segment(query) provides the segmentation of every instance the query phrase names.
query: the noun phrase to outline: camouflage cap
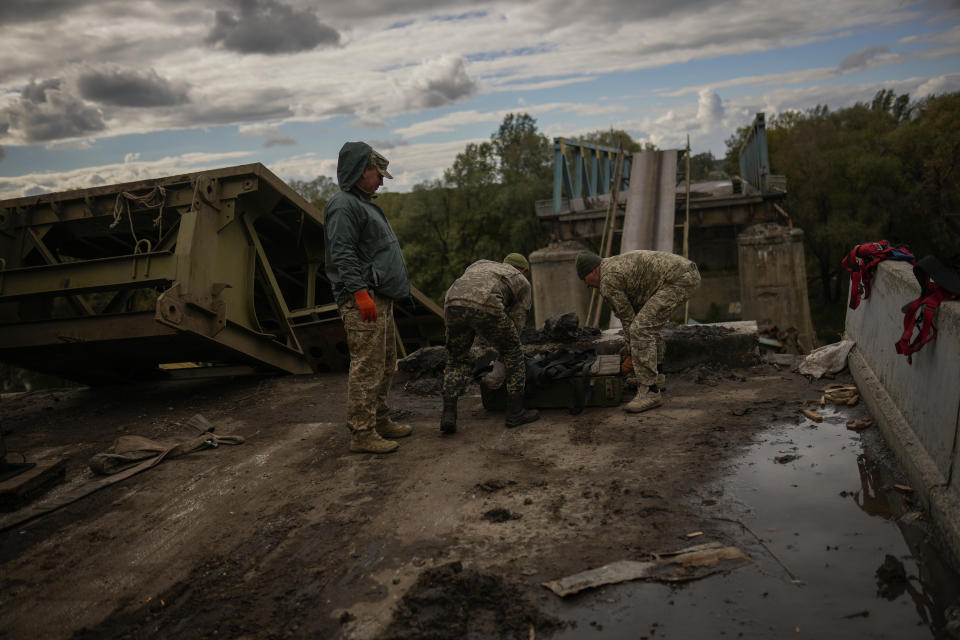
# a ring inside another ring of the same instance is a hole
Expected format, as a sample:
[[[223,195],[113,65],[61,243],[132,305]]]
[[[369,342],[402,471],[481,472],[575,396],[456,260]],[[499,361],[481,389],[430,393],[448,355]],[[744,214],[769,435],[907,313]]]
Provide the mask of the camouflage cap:
[[[529,269],[529,264],[526,258],[521,253],[510,253],[504,258],[503,263],[508,264],[518,269],[525,270]]]
[[[381,176],[391,179],[394,177],[387,171],[387,169],[389,162],[384,156],[377,151],[373,150],[370,157],[370,163],[376,167]]]

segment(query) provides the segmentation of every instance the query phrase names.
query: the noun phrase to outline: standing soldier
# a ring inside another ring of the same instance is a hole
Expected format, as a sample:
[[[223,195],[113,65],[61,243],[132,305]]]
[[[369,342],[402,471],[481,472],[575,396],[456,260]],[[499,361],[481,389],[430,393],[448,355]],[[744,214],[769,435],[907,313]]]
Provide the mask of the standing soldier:
[[[394,423],[390,418],[386,400],[397,359],[395,326],[393,318],[393,301],[410,297],[409,277],[397,238],[383,212],[372,200],[384,177],[390,178],[387,159],[363,142],[346,142],[340,150],[337,172],[340,191],[331,198],[324,211],[325,268],[346,332],[350,358],[347,398],[347,425],[351,433],[350,450],[354,452],[387,453],[398,449],[397,443],[384,438],[398,438],[411,434],[411,427]]]
[[[576,260],[577,274],[588,287],[598,288],[601,295],[622,323],[625,336],[629,345],[638,387],[637,396],[624,407],[627,412],[642,412],[662,404],[660,386],[663,382],[662,369],[665,347],[661,330],[675,309],[687,301],[700,284],[701,279],[696,264],[678,255],[667,252],[638,250],[602,259],[598,255],[588,252],[579,253]]]
[[[498,350],[506,370],[507,412],[505,422],[506,427],[514,427],[539,419],[537,410],[525,410],[523,406],[525,383],[525,361],[519,341],[519,332],[525,324],[528,312],[532,305],[531,287],[524,274],[530,269],[527,259],[521,254],[511,253],[500,263],[488,260],[476,261],[451,285],[446,294],[444,308],[448,359],[443,378],[443,407],[440,429],[449,435],[456,431],[458,397],[464,392],[470,378],[468,355],[476,334],[482,336]]]

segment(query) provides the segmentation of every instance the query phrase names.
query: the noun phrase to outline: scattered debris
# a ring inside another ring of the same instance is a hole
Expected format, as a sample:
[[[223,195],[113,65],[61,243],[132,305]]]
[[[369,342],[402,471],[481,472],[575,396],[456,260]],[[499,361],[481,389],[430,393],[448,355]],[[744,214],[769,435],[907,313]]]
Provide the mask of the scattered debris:
[[[853,419],[846,422],[846,427],[851,430],[859,431],[870,427],[873,425],[873,421],[869,419]]]
[[[695,531],[697,532],[693,532],[686,534],[685,538],[692,538],[697,537],[703,535],[703,531]]]
[[[894,488],[898,490],[906,493],[910,493],[914,491],[915,490],[911,487],[907,485],[901,484],[894,484]]]
[[[895,557],[887,553],[883,564],[876,570],[875,574],[877,582],[877,595],[892,601],[901,595],[906,590],[907,584],[907,576],[903,563]]]
[[[664,582],[682,582],[699,579],[718,572],[726,571],[752,563],[752,559],[736,547],[725,546],[717,542],[711,542],[664,554],[654,554],[654,559],[650,561],[620,561],[542,584],[560,597],[564,597],[594,587],[639,579],[646,579]]]
[[[785,454],[787,455],[777,456],[774,459],[775,462],[781,464],[786,464],[794,461],[800,458],[802,456],[795,454]]]
[[[868,609],[854,613],[843,616],[843,619],[850,619],[863,617],[864,618],[869,617],[870,613]]]
[[[817,348],[805,357],[798,367],[798,372],[803,375],[809,375],[816,379],[823,377],[828,374],[838,373],[845,368],[849,352],[855,343],[849,339]]]
[[[522,518],[521,514],[516,514],[505,508],[495,508],[488,511],[483,514],[483,519],[496,523],[500,523]]]
[[[823,416],[813,411],[807,409],[803,409],[802,412],[805,416],[814,421],[818,423],[823,421]]]
[[[67,459],[63,458],[54,462],[34,463],[24,463],[25,470],[11,477],[0,482],[0,512],[12,512],[22,508],[41,496],[55,486],[65,481]],[[0,466],[4,460],[0,458]]]
[[[502,577],[482,573],[462,566],[461,561],[448,564],[423,571],[412,586],[397,604],[390,624],[378,637],[393,640],[419,640],[427,638],[534,638],[537,631],[546,637],[563,627],[564,623],[542,612],[524,596],[520,588],[505,581]]]
[[[824,401],[828,400],[838,405],[843,405],[854,406],[858,401],[860,396],[857,388],[853,385],[830,385],[822,390],[823,394],[821,397],[821,406],[823,406]]]
[[[492,479],[483,482],[476,485],[478,489],[490,493],[492,493],[503,489],[509,485],[514,485],[517,483],[513,480],[507,481],[496,479]]]
[[[164,444],[139,436],[122,436],[116,439],[112,448],[108,451],[94,455],[89,462],[89,466],[95,473],[107,476],[86,483],[61,496],[44,500],[8,516],[0,518],[0,532],[7,529],[63,507],[107,486],[114,484],[155,466],[167,458],[173,458],[206,448],[214,448],[221,444],[239,445],[244,443],[244,438],[237,436],[223,436],[214,434],[212,425],[200,414],[192,416],[188,424],[195,428],[206,426],[209,430],[186,440],[172,444]]]

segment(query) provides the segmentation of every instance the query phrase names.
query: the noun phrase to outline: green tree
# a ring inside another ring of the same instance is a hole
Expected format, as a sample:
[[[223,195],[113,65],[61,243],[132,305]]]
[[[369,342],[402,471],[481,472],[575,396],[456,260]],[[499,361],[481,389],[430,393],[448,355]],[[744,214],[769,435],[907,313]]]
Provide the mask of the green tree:
[[[900,161],[902,196],[898,210],[892,212],[890,230],[892,236],[903,239],[917,255],[934,254],[942,261],[960,268],[960,92],[928,98],[910,106],[912,117],[903,121],[892,135],[892,149]]]
[[[597,130],[580,137],[581,140],[615,149],[621,148],[628,153],[633,153],[641,151],[645,151],[656,150],[656,146],[649,143],[642,144],[634,140],[629,134],[622,130],[611,128],[607,130]]]
[[[500,260],[509,252],[517,251],[527,254],[543,245],[543,235],[534,210],[534,200],[549,198],[552,186],[552,148],[547,138],[538,132],[535,120],[526,114],[509,114],[488,142],[468,144],[444,173],[443,179],[419,185],[409,194],[386,194],[377,201],[390,219],[401,241],[414,285],[440,302],[447,287],[472,262],[481,258]]]
[[[338,184],[332,179],[326,176],[319,176],[312,181],[292,180],[288,182],[289,186],[302,196],[309,202],[322,211],[325,207],[327,202],[334,196],[339,189]]]
[[[787,207],[797,225],[804,230],[806,246],[817,266],[823,297],[827,303],[843,298],[844,279],[838,277],[840,259],[854,246],[872,240],[883,239],[889,226],[890,213],[899,201],[901,184],[900,161],[892,152],[890,138],[886,135],[896,127],[896,120],[886,111],[860,104],[831,113],[826,107],[818,107],[801,116],[794,116],[779,126],[775,146],[770,149],[771,165],[789,178]]]
[[[491,136],[491,143],[499,162],[500,179],[503,184],[538,182],[552,177],[552,149],[550,141],[537,130],[535,119],[527,114],[511,114],[506,115],[497,132]]]
[[[690,155],[690,177],[691,181],[698,181],[707,180],[712,172],[719,169],[722,164],[719,160],[715,158],[712,152],[708,151]]]

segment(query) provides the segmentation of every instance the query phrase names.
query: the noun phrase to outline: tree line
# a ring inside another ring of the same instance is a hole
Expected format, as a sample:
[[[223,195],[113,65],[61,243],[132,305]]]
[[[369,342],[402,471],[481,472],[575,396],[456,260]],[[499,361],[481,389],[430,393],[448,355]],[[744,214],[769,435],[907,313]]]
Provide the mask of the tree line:
[[[784,205],[796,226],[804,230],[809,272],[819,286],[811,287],[812,304],[830,307],[841,317],[847,283],[839,261],[855,244],[882,239],[909,245],[917,256],[932,254],[960,271],[960,91],[916,100],[882,88],[871,101],[834,111],[824,104],[806,111],[785,111],[766,120],[771,173],[786,175],[788,195]],[[508,114],[487,142],[468,144],[439,179],[416,185],[409,194],[385,192],[377,200],[399,236],[415,287],[441,302],[446,288],[474,259],[497,259],[514,250],[526,255],[548,243],[548,232],[535,218],[534,201],[551,198],[553,181],[553,146],[529,114]],[[691,155],[691,180],[701,180],[737,174],[739,149],[750,128],[747,124],[728,137],[726,157],[716,159],[710,151]],[[626,132],[612,129],[593,132],[581,139],[630,152],[657,148],[633,140]],[[336,182],[326,176],[310,181],[293,181],[290,185],[321,209],[337,189]]]

